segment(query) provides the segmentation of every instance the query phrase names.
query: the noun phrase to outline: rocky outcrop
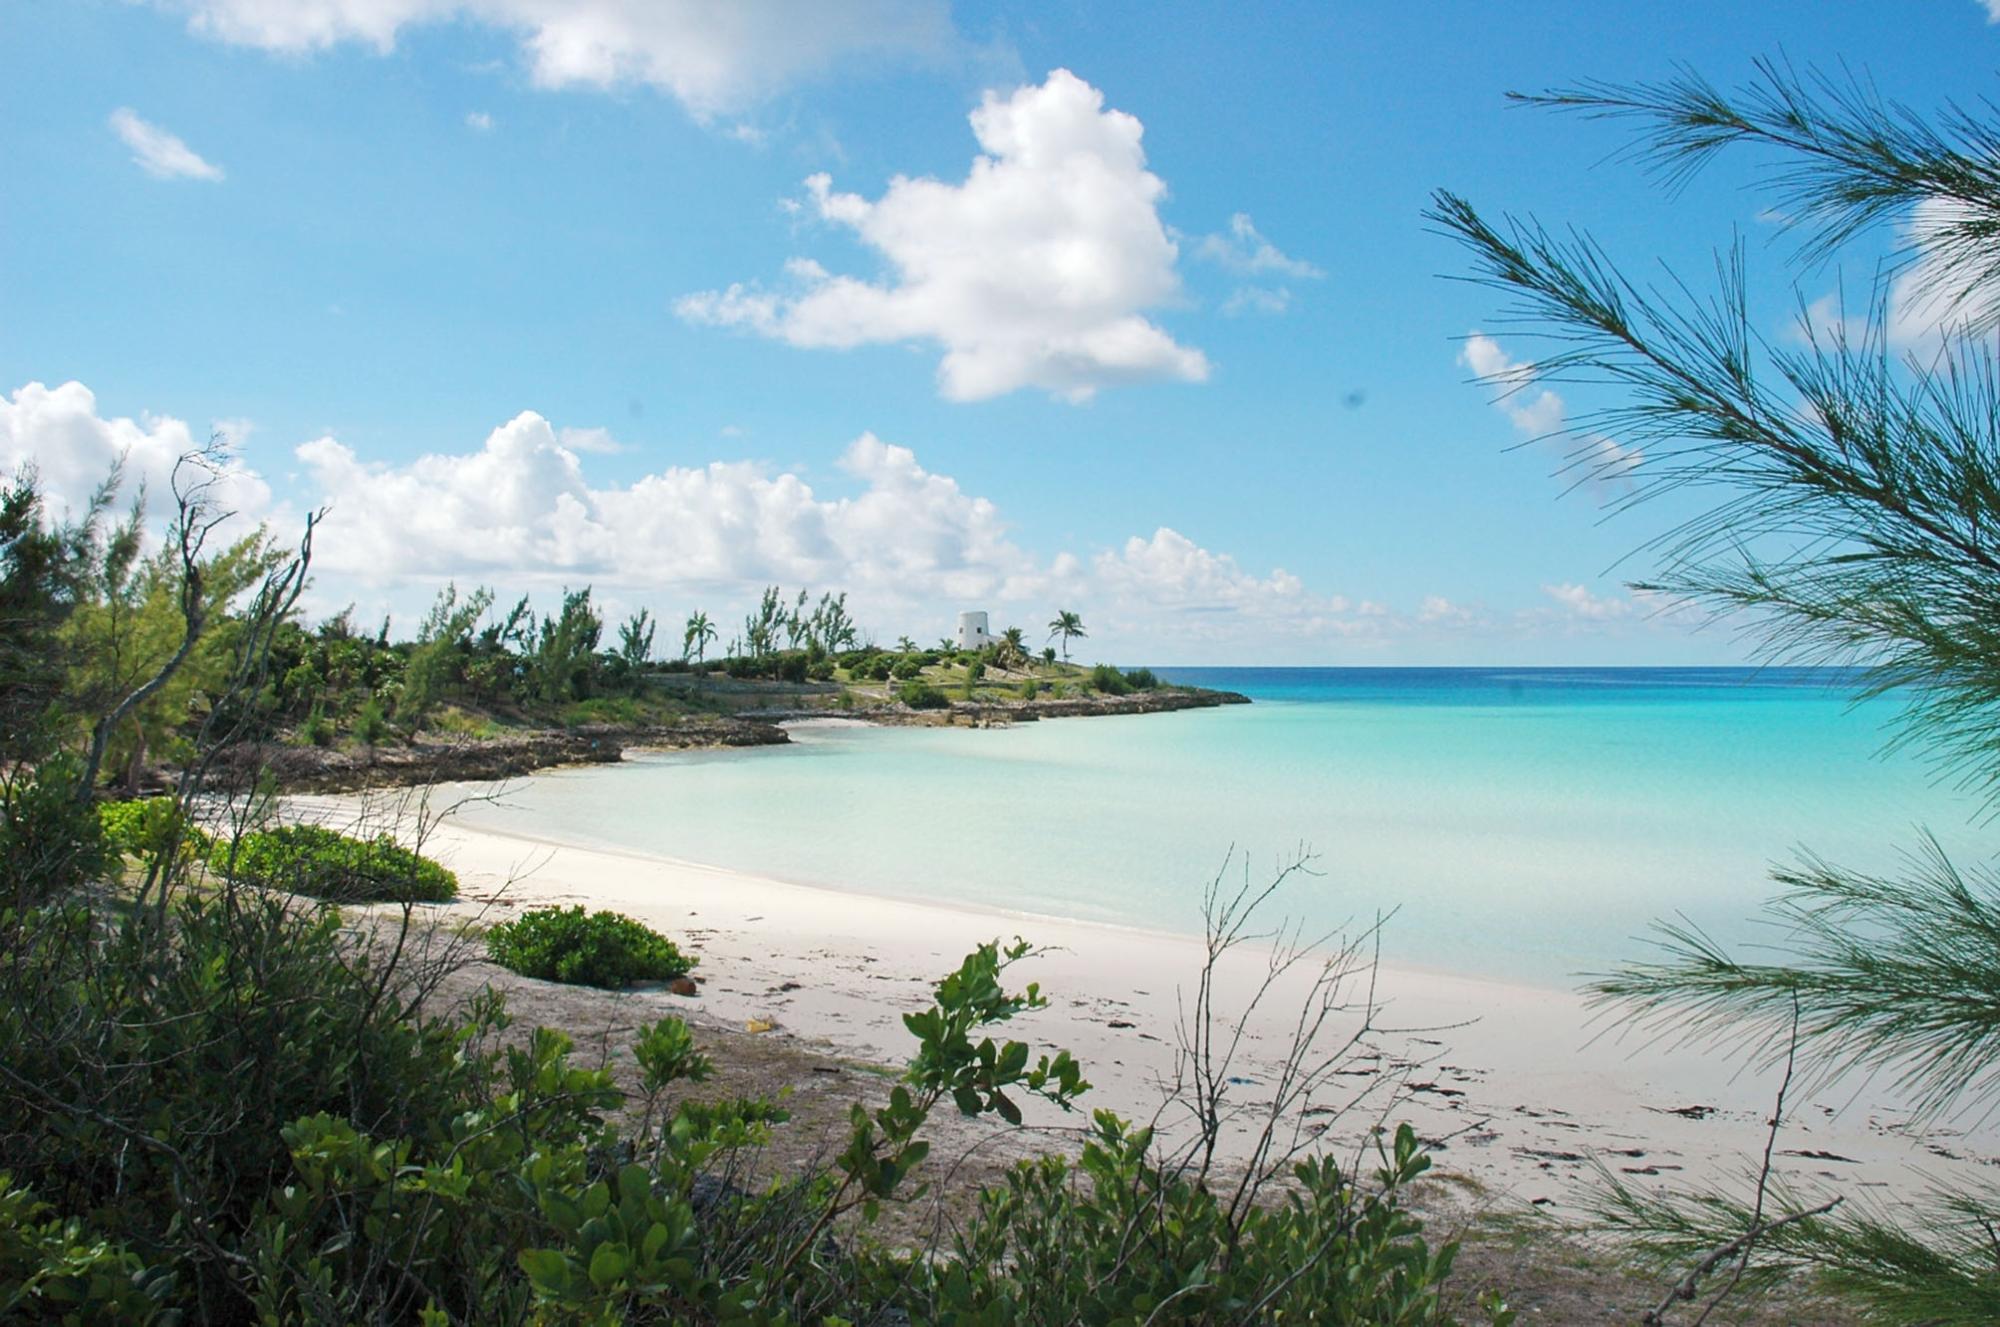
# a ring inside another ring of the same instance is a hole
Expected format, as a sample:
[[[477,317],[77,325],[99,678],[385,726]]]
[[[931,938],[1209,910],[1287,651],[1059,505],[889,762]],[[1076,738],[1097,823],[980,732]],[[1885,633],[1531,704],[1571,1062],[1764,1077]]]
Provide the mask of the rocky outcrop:
[[[1088,695],[1030,700],[952,700],[948,708],[915,711],[899,704],[858,707],[849,710],[811,709],[760,712],[763,718],[788,720],[836,718],[885,726],[997,726],[1052,718],[1161,713],[1251,703],[1249,697],[1233,692],[1188,687],[1141,691],[1118,697],[1095,692]]]
[[[555,766],[614,763],[632,749],[676,749],[770,745],[790,741],[784,730],[774,724],[716,717],[663,726],[590,725],[571,730],[537,730],[484,739],[437,740],[421,739],[402,745],[338,750],[270,743],[241,745],[222,752],[209,770],[208,785],[219,790],[243,789],[266,777],[287,792],[345,792],[369,788],[502,780]]]

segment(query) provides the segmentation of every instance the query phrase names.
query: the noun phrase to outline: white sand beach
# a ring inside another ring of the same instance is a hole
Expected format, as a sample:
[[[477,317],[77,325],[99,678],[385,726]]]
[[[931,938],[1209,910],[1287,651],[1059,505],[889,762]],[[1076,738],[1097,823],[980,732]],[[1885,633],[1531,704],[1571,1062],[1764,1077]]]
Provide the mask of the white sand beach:
[[[471,829],[446,816],[426,829],[423,849],[459,873],[463,896],[450,912],[498,921],[522,908],[547,903],[614,909],[650,923],[700,954],[700,994],[692,999],[649,990],[633,998],[740,1029],[754,1019],[775,1024],[771,1032],[841,1056],[895,1064],[913,1044],[899,1016],[926,1003],[928,986],[979,941],[1021,935],[1046,950],[1016,968],[1017,985],[1037,981],[1051,1004],[1007,1029],[1038,1048],[1068,1047],[1094,1085],[1084,1104],[1147,1120],[1157,1113],[1176,1066],[1176,1026],[1193,994],[1204,956],[1199,938],[803,886],[714,867]],[[1375,970],[1376,1026],[1305,1112],[1304,1128],[1328,1128],[1327,1141],[1350,1148],[1384,1112],[1434,1141],[1437,1170],[1469,1179],[1484,1197],[1575,1213],[1603,1167],[1639,1185],[1749,1183],[1763,1150],[1779,1075],[1700,1048],[1667,1048],[1605,1026],[1575,993],[1428,972],[1386,953]],[[1796,1084],[1777,1145],[1776,1167],[1794,1186],[1896,1197],[1997,1164],[1994,1131],[1938,1125],[1918,1136],[1907,1114],[1851,1083],[1813,1093]],[[1247,1115],[1234,1129],[1239,1145],[1264,1102],[1316,964],[1304,964],[1273,987],[1227,1073]],[[380,795],[294,799],[288,814],[337,826],[412,814],[409,802]],[[1268,969],[1269,944],[1239,949],[1219,972],[1217,1010],[1231,1020]],[[1391,1080],[1395,1099],[1379,1091],[1343,1115],[1337,1108],[1375,1082]],[[1337,1018],[1323,1044],[1338,1044],[1356,1022]],[[1353,1002],[1366,999],[1365,975],[1347,987]],[[516,999],[515,1014],[533,1020],[536,1010]]]

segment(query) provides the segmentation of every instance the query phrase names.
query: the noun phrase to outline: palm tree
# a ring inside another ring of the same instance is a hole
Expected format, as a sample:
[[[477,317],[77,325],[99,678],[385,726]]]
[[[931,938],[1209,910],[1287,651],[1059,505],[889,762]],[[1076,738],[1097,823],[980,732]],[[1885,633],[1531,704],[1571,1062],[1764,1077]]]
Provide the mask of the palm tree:
[[[898,638],[897,647],[899,652],[906,654],[915,653],[918,648],[917,643],[906,634]]]
[[[692,651],[698,662],[705,658],[705,647],[716,640],[718,633],[705,612],[697,611],[687,619],[684,637],[683,662]]]
[[[1065,664],[1068,662],[1068,647],[1071,640],[1088,636],[1079,613],[1068,610],[1059,610],[1057,615],[1049,624],[1051,640],[1060,637],[1062,645],[1062,658]]]
[[[1024,644],[1024,632],[1019,626],[1010,626],[1002,634],[998,651],[998,662],[1004,667],[1011,669],[1026,665],[1028,658]]]

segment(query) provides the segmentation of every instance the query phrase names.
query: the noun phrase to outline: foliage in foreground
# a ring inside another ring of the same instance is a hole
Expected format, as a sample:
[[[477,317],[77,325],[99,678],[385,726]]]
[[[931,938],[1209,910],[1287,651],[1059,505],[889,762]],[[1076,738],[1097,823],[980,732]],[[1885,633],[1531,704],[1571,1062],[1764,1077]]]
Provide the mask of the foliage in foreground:
[[[211,864],[236,882],[313,898],[341,902],[446,903],[457,896],[457,879],[447,868],[401,845],[387,833],[363,840],[314,825],[289,825],[248,832],[211,852]]]
[[[1555,353],[1504,373],[1494,386],[1512,394],[1544,381],[1608,385],[1621,402],[1566,430],[1577,475],[1633,502],[1673,489],[1722,492],[1718,504],[1668,537],[1656,591],[1722,612],[1743,612],[1774,659],[1864,666],[1867,694],[1893,693],[1906,704],[1902,734],[1991,803],[2000,787],[2000,461],[2000,367],[1988,335],[2000,321],[2000,120],[1952,107],[1934,124],[1878,99],[1863,81],[1804,80],[1768,63],[1752,86],[1729,95],[1689,74],[1655,86],[1590,85],[1523,100],[1645,127],[1634,154],[1679,183],[1724,149],[1743,144],[1777,153],[1772,214],[1807,232],[1802,257],[1818,263],[1882,220],[1909,216],[1896,286],[1881,285],[1862,331],[1844,319],[1831,332],[1802,312],[1799,346],[1772,345],[1759,335],[1747,305],[1743,252],[1721,265],[1724,288],[1707,304],[1672,303],[1627,279],[1593,242],[1526,222],[1489,221],[1464,200],[1441,192],[1430,218],[1473,252],[1478,280],[1510,294],[1518,320],[1548,330]],[[1845,1071],[1879,1074],[1911,1094],[1920,1124],[1957,1109],[1989,1113],[2000,1100],[1999,878],[1957,868],[1927,839],[1898,874],[1865,874],[1809,856],[1779,875],[1780,959],[1744,962],[1685,925],[1662,928],[1663,957],[1601,979],[1594,990],[1638,1021],[1726,1038],[1821,1083]],[[1884,1323],[1965,1324],[2000,1321],[2000,1190],[1951,1188],[1893,1211],[1792,1186],[1768,1162],[1744,1195],[1649,1196],[1613,1185],[1607,1215],[1679,1267],[1722,1269],[1723,1292],[1764,1268],[1810,1267]],[[1935,349],[1904,357],[1891,353],[1890,315],[1941,320]]]
[[[688,974],[697,960],[682,953],[674,941],[633,919],[609,910],[588,912],[580,906],[533,909],[488,930],[487,953],[497,964],[532,978],[621,990],[637,982],[668,981]]]
[[[191,860],[206,855],[212,845],[210,836],[190,820],[177,799],[169,796],[100,803],[97,812],[107,845],[119,852],[143,860],[154,860],[168,853],[181,853]]]
[[[1025,1164],[984,1197],[949,1248],[901,1250],[869,1236],[885,1205],[916,1200],[929,1169],[926,1125],[940,1106],[1017,1121],[1027,1096],[1067,1108],[1088,1088],[1075,1061],[993,1035],[1001,1025],[1046,1003],[1037,990],[1007,991],[1003,976],[1028,947],[983,944],[937,986],[931,1006],[904,1019],[918,1043],[904,1075],[880,1107],[854,1106],[844,1146],[823,1165],[753,1186],[757,1151],[786,1116],[775,1103],[693,1094],[712,1069],[686,1025],[670,1017],[639,1030],[636,1091],[572,1059],[569,1038],[547,1028],[520,1035],[491,995],[451,1019],[424,1010],[422,973],[397,973],[344,942],[333,911],[249,893],[181,898],[166,943],[145,910],[98,917],[76,904],[7,915],[10,960],[0,972],[0,1030],[13,1050],[0,1068],[0,1293],[10,1321],[341,1321],[383,1323],[1239,1322],[1440,1323],[1453,1247],[1429,1248],[1399,1195],[1427,1164],[1408,1129],[1399,1131],[1372,1184],[1323,1158],[1297,1166],[1286,1201],[1238,1219],[1201,1175],[1155,1157],[1146,1133],[1100,1111],[1078,1168],[1053,1159]]]

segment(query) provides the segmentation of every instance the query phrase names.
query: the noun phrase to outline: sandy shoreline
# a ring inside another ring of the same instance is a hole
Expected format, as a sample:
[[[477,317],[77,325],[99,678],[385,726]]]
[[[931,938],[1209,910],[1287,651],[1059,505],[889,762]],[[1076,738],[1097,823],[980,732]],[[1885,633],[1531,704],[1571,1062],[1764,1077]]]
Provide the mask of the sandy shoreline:
[[[699,998],[641,994],[664,1009],[696,1009],[739,1028],[754,1018],[777,1024],[773,1033],[846,1057],[898,1064],[913,1045],[899,1017],[926,1002],[928,986],[980,941],[1020,934],[1048,950],[1019,967],[1017,984],[1038,981],[1051,1004],[1009,1030],[1038,1048],[1068,1047],[1094,1086],[1084,1104],[1153,1119],[1176,1067],[1176,1024],[1203,965],[1198,937],[835,891],[706,866],[469,828],[447,816],[427,828],[423,849],[458,872],[464,897],[452,913],[498,919],[525,905],[579,903],[626,912],[672,935],[701,954]],[[1639,1185],[1747,1183],[1764,1143],[1777,1075],[1744,1070],[1738,1060],[1616,1036],[1574,994],[1398,966],[1394,947],[1415,937],[1389,934],[1374,978],[1375,1026],[1297,1124],[1347,1149],[1384,1112],[1435,1141],[1437,1169],[1471,1179],[1487,1197],[1576,1212],[1603,1167]],[[1918,1138],[1895,1105],[1850,1084],[1797,1098],[1778,1141],[1780,1169],[1794,1186],[1898,1197],[1999,1164],[2000,1140],[1991,1126],[1967,1134],[1945,1122]],[[1234,1129],[1239,1147],[1271,1085],[1315,964],[1305,964],[1274,986],[1228,1073],[1246,1115]],[[337,825],[410,816],[408,799],[354,795],[293,799],[292,814]],[[1269,946],[1240,949],[1219,971],[1217,1008],[1232,1020],[1267,973]],[[1359,1018],[1335,1018],[1319,1045],[1339,1045]],[[1369,993],[1360,975],[1347,988],[1355,1002]]]

